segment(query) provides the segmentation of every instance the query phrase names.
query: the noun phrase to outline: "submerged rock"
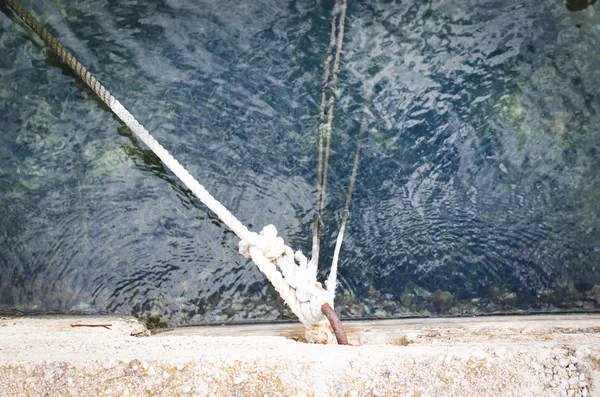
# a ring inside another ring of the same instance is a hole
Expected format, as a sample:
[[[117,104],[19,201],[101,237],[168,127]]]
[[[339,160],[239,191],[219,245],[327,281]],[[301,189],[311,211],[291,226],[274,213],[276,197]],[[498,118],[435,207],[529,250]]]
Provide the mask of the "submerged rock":
[[[594,301],[598,304],[600,304],[600,285],[594,285],[592,289],[591,290],[591,296]]]
[[[415,295],[422,298],[427,299],[431,294],[429,291],[424,288],[417,286],[415,286],[414,289]]]
[[[90,145],[85,149],[84,154],[87,160],[86,179],[92,181],[118,175],[123,175],[126,170],[132,167],[134,163],[126,152],[124,148],[118,145],[99,146],[94,146]]]
[[[21,185],[30,190],[37,190],[41,188],[45,183],[49,175],[48,170],[39,164],[32,158],[27,157],[24,162],[20,164],[16,171]]]
[[[504,306],[511,306],[511,307],[515,305],[517,301],[517,294],[506,289],[501,287],[494,286],[489,289],[490,297],[493,303],[497,305]]]
[[[494,106],[501,120],[511,125],[518,134],[528,134],[528,128],[524,123],[526,114],[526,110],[522,102],[522,96],[517,93],[512,93],[501,96],[498,102]]]
[[[400,296],[400,301],[403,306],[409,307],[413,304],[415,297],[415,295],[410,293],[405,293]]]
[[[430,309],[435,313],[439,313],[440,312],[450,310],[454,297],[450,292],[437,289],[434,293],[430,295],[428,301]]]

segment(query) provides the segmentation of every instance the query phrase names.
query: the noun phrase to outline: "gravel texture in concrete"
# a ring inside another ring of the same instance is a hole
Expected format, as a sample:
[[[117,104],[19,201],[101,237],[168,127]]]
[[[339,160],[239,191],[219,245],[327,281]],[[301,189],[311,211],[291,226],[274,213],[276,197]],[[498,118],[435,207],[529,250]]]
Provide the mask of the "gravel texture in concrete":
[[[346,326],[352,346],[310,345],[297,341],[304,329],[298,324],[183,328],[150,336],[144,326],[135,319],[126,317],[42,317],[0,319],[0,396],[97,396],[193,395],[198,396],[529,396],[600,396],[600,315],[572,315],[402,320],[350,322]]]

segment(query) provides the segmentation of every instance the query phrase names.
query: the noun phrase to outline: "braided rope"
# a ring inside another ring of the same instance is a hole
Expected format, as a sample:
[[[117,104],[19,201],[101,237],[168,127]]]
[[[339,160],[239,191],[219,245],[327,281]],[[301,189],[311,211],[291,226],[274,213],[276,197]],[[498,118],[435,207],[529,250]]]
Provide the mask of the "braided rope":
[[[320,110],[319,141],[317,177],[317,212],[315,216],[313,230],[313,256],[312,261],[316,269],[318,263],[321,224],[320,218],[324,210],[325,205],[328,169],[333,125],[335,94],[344,34],[344,25],[347,6],[347,0],[336,0],[334,16],[332,22],[330,42],[324,64],[324,76],[322,86],[322,98]],[[339,231],[329,276],[326,282],[326,287],[330,298],[332,309],[334,300],[337,281],[337,274],[338,260],[346,222],[343,221]],[[325,124],[325,92],[329,83],[329,99],[327,103],[327,120]],[[331,73],[330,68],[333,44],[337,47]],[[335,34],[336,15],[339,11],[339,16],[337,38]],[[325,150],[323,150],[323,134],[326,139]],[[328,84],[330,72],[332,77]],[[345,213],[349,210],[347,205]],[[350,189],[349,198],[352,193]]]
[[[322,210],[321,206],[323,157],[323,143],[326,127],[325,115],[327,88],[329,82],[329,78],[331,66],[331,62],[333,58],[333,48],[336,42],[336,33],[337,7],[339,0],[336,0],[333,17],[331,23],[330,41],[327,49],[323,67],[323,77],[321,87],[321,103],[319,109],[318,146],[317,175],[317,186],[314,221],[312,237],[312,256],[311,261],[318,265],[319,258],[321,231],[321,224]]]
[[[344,24],[347,5],[347,0],[343,0],[340,11],[341,13],[339,21],[338,33],[336,46],[336,50],[330,87],[330,95],[328,103],[328,107],[326,129],[326,145],[324,157],[320,192],[321,194],[319,207],[321,212],[323,211],[325,204],[328,168],[328,162],[330,153],[331,139],[331,135],[333,127],[334,106],[335,98],[335,91],[337,84],[337,79],[342,48],[344,32]]]
[[[322,311],[323,304],[329,303],[333,308],[333,302],[329,300],[329,295],[316,280],[316,267],[310,265],[300,250],[294,255],[292,249],[284,244],[273,225],[267,225],[259,235],[249,230],[217,200],[158,142],[150,134],[96,78],[68,51],[16,0],[6,0],[6,2],[23,21],[37,33],[42,39],[134,133],[139,139],[143,141],[184,184],[241,239],[239,245],[242,255],[251,258],[279,293],[294,313],[305,326],[305,334],[308,342],[328,343],[333,340],[330,324]],[[295,263],[294,259],[298,260],[299,264]]]

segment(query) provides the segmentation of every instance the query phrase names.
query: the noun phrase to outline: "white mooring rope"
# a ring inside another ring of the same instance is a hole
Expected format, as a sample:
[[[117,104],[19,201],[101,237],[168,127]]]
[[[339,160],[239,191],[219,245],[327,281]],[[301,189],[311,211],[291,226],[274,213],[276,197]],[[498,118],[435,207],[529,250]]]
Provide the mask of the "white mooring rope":
[[[242,255],[253,260],[305,327],[306,341],[313,343],[326,343],[334,341],[332,330],[328,320],[322,312],[323,305],[328,304],[333,308],[333,293],[328,293],[317,280],[317,263],[309,262],[300,250],[294,254],[291,248],[285,245],[282,238],[277,236],[276,228],[272,225],[266,226],[259,234],[252,232],[246,227],[203,187],[159,142],[155,140],[145,128],[90,73],[86,68],[82,65],[20,4],[15,0],[5,1],[23,21],[35,31],[52,49],[132,131],[139,139],[143,141],[184,184],[240,238],[239,250]]]

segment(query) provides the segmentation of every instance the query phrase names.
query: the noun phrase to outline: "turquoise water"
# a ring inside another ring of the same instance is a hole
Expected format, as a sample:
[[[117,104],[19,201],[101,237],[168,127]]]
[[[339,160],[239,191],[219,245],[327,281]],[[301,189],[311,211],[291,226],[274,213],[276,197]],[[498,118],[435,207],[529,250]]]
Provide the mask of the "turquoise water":
[[[434,2],[349,2],[339,76],[321,259],[322,277],[326,277],[343,209],[363,107],[369,91],[371,98],[349,225],[341,254],[337,310],[345,317],[385,317],[563,311],[596,311],[600,309],[600,49],[600,15],[595,4],[544,0],[519,2],[451,0]],[[131,313],[142,316],[159,316],[171,325],[286,319],[291,315],[257,269],[237,253],[237,238],[213,216],[33,33],[0,2],[0,297],[0,312]],[[23,3],[218,200],[255,231],[272,222],[290,246],[309,252],[316,179],[317,133],[323,64],[329,39],[334,2],[294,1],[215,1],[119,2],[96,1]]]

